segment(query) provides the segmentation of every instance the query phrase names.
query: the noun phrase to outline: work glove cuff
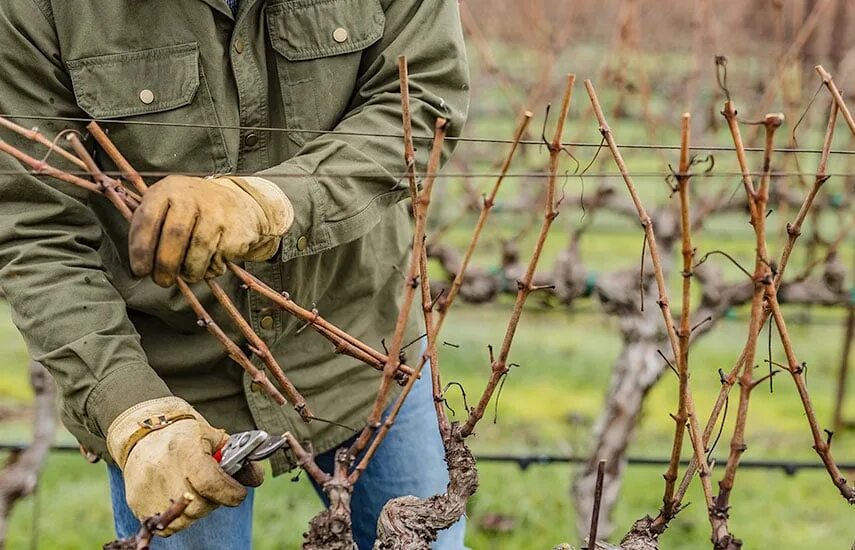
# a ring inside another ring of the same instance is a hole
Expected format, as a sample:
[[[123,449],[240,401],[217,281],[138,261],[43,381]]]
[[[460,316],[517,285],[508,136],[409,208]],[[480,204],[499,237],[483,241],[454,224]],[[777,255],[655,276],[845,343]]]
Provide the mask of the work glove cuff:
[[[253,198],[261,209],[267,221],[267,227],[262,228],[262,235],[269,237],[278,238],[285,234],[294,223],[294,212],[292,204],[284,192],[273,183],[263,178],[251,176],[241,177],[225,176],[232,182]]]
[[[208,425],[205,419],[188,403],[182,399],[172,396],[142,402],[126,410],[113,421],[107,431],[107,448],[119,467],[123,468],[131,451],[140,440],[152,433],[184,420],[193,420],[205,426],[211,432],[218,431]],[[225,438],[225,432],[222,432],[221,440]]]

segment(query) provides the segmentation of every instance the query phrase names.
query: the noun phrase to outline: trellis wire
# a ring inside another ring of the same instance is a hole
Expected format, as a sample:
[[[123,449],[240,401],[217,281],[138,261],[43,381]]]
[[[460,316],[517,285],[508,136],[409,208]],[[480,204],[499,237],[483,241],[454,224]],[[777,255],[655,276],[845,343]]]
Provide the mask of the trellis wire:
[[[398,179],[404,178],[407,174],[395,174],[387,172],[366,173],[336,172],[328,172],[320,171],[312,174],[317,177],[372,179],[391,176]],[[488,172],[454,172],[444,173],[440,172],[435,176],[439,179],[462,178],[496,178],[503,174]],[[204,177],[211,175],[211,172],[181,171],[140,171],[139,174],[144,177],[158,178],[173,175]],[[608,172],[576,174],[569,172],[561,176],[565,178],[585,179],[590,178],[620,178],[620,174],[616,172]],[[507,179],[518,178],[529,178],[546,179],[549,175],[543,172],[519,172],[502,175]],[[698,178],[742,178],[742,172],[714,172],[694,175]],[[816,172],[789,172],[771,172],[772,178],[795,177],[816,177]],[[267,170],[263,174],[268,177],[289,178],[305,178],[305,174],[299,174],[292,172],[279,172]],[[633,172],[633,177],[663,179],[672,175],[668,172]],[[23,173],[36,176],[45,174],[32,170],[23,171],[17,170],[0,170],[0,175],[19,175]],[[828,177],[855,177],[855,171],[851,172],[836,172],[828,173]],[[257,176],[259,172],[229,172],[235,176]],[[68,174],[84,177],[89,175],[89,172],[64,170]],[[116,178],[120,178],[124,175],[118,171],[102,171],[106,175]],[[760,175],[759,173],[748,173],[753,176]]]
[[[524,471],[534,465],[544,466],[566,464],[582,464],[588,462],[589,457],[570,455],[535,454],[528,455],[506,454],[484,454],[476,456],[477,462],[514,464]],[[773,460],[755,459],[741,461],[740,466],[748,469],[781,470],[789,476],[794,476],[799,470],[812,470],[823,469],[823,465],[814,461],[804,461],[796,459],[783,459]],[[628,458],[628,464],[636,466],[660,466],[669,464],[669,458],[635,456]],[[51,453],[79,453],[79,446],[58,444],[51,447]],[[27,444],[11,443],[0,443],[0,452],[20,452],[26,448]],[[838,466],[844,470],[855,470],[855,463],[842,463]],[[680,464],[688,465],[689,461],[683,460]]]
[[[312,129],[280,127],[225,125],[114,119],[97,119],[78,117],[60,117],[54,116],[0,113],[0,116],[11,119],[79,123],[87,124],[93,121],[108,127],[119,124],[129,126],[147,126],[223,130],[235,130],[245,132],[261,132],[348,136],[359,137],[384,138],[399,140],[403,139],[402,134],[357,132],[352,131]],[[514,140],[503,138],[450,136],[445,140],[467,143],[502,144],[512,144]],[[680,151],[680,145],[652,144],[623,144],[619,145],[623,149]],[[696,145],[688,148],[692,151],[719,152],[730,152],[736,150],[731,146],[709,145]],[[822,149],[782,147],[773,149],[774,152],[800,154],[822,154]],[[602,142],[572,142],[563,142],[564,146],[588,148],[602,148]],[[520,145],[535,146],[545,146],[543,140],[519,140]],[[855,155],[855,150],[831,150],[831,154],[846,155]],[[415,141],[430,142],[434,136],[413,135]],[[745,152],[763,152],[763,148],[755,147],[746,147]]]

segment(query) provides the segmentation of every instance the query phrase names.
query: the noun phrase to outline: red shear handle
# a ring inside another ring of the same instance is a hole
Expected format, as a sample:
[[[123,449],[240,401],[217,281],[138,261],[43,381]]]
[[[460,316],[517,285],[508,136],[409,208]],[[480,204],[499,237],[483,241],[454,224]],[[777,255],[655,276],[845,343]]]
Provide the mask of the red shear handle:
[[[218,463],[222,462],[223,456],[223,451],[227,443],[223,443],[218,449],[216,449],[212,456],[213,456],[214,460]]]

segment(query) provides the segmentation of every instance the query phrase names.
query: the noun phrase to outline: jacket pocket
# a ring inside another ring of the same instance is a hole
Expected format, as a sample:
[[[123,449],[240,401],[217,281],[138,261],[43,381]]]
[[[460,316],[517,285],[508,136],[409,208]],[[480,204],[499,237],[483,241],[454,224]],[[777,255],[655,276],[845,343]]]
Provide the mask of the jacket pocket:
[[[271,45],[276,53],[276,64],[288,126],[305,130],[332,130],[343,116],[354,94],[364,50],[381,39],[385,29],[385,15],[379,0],[290,0],[266,7],[266,18]],[[291,139],[301,146],[312,137],[311,133],[291,133]]]
[[[104,120],[116,145],[139,171],[191,171],[216,172],[228,170],[228,163],[224,140],[199,56],[196,42],[143,50],[96,56],[66,61],[66,65],[72,80],[76,102],[85,113],[97,120]]]
[[[159,112],[189,105],[199,88],[198,49],[195,43],[133,52],[100,56],[68,61],[67,66],[71,75],[77,104],[88,114],[97,120]]]

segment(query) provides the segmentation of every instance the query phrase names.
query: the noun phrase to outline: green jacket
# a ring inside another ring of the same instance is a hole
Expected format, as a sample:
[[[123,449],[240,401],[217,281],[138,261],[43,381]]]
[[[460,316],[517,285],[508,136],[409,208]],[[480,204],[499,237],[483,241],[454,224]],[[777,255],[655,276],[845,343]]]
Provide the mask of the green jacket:
[[[397,55],[405,54],[409,61],[415,135],[430,136],[437,116],[449,118],[451,136],[460,135],[468,107],[468,73],[456,0],[243,0],[235,17],[224,0],[5,0],[0,3],[0,112],[52,135],[69,128],[84,132],[85,119],[100,119],[121,152],[152,182],[168,172],[258,174],[280,185],[295,207],[296,219],[275,261],[247,266],[255,275],[308,308],[314,305],[328,320],[378,349],[393,330],[403,283],[398,269],[406,263],[411,245],[402,149]],[[304,424],[288,404],[278,408],[264,393],[254,391],[245,375],[202,327],[175,288],[166,290],[130,274],[127,255],[127,225],[105,200],[56,181],[31,176],[16,162],[2,155],[0,162],[0,282],[32,356],[48,368],[61,388],[64,425],[88,448],[106,458],[104,435],[112,420],[127,408],[142,401],[174,394],[187,400],[215,425],[233,432],[256,426],[276,434],[290,430],[322,453],[347,439],[353,432],[327,423]],[[378,372],[346,356],[337,356],[328,342],[262,298],[244,291],[232,276],[221,280],[318,416],[358,429],[363,426],[379,382]],[[203,284],[193,289],[221,326],[238,342],[245,342]],[[4,130],[0,137],[39,158],[45,150]],[[424,170],[430,142],[417,141],[418,167]],[[275,462],[277,472],[288,466],[284,455]],[[409,337],[419,335],[414,315]],[[70,169],[53,154],[49,162]]]

